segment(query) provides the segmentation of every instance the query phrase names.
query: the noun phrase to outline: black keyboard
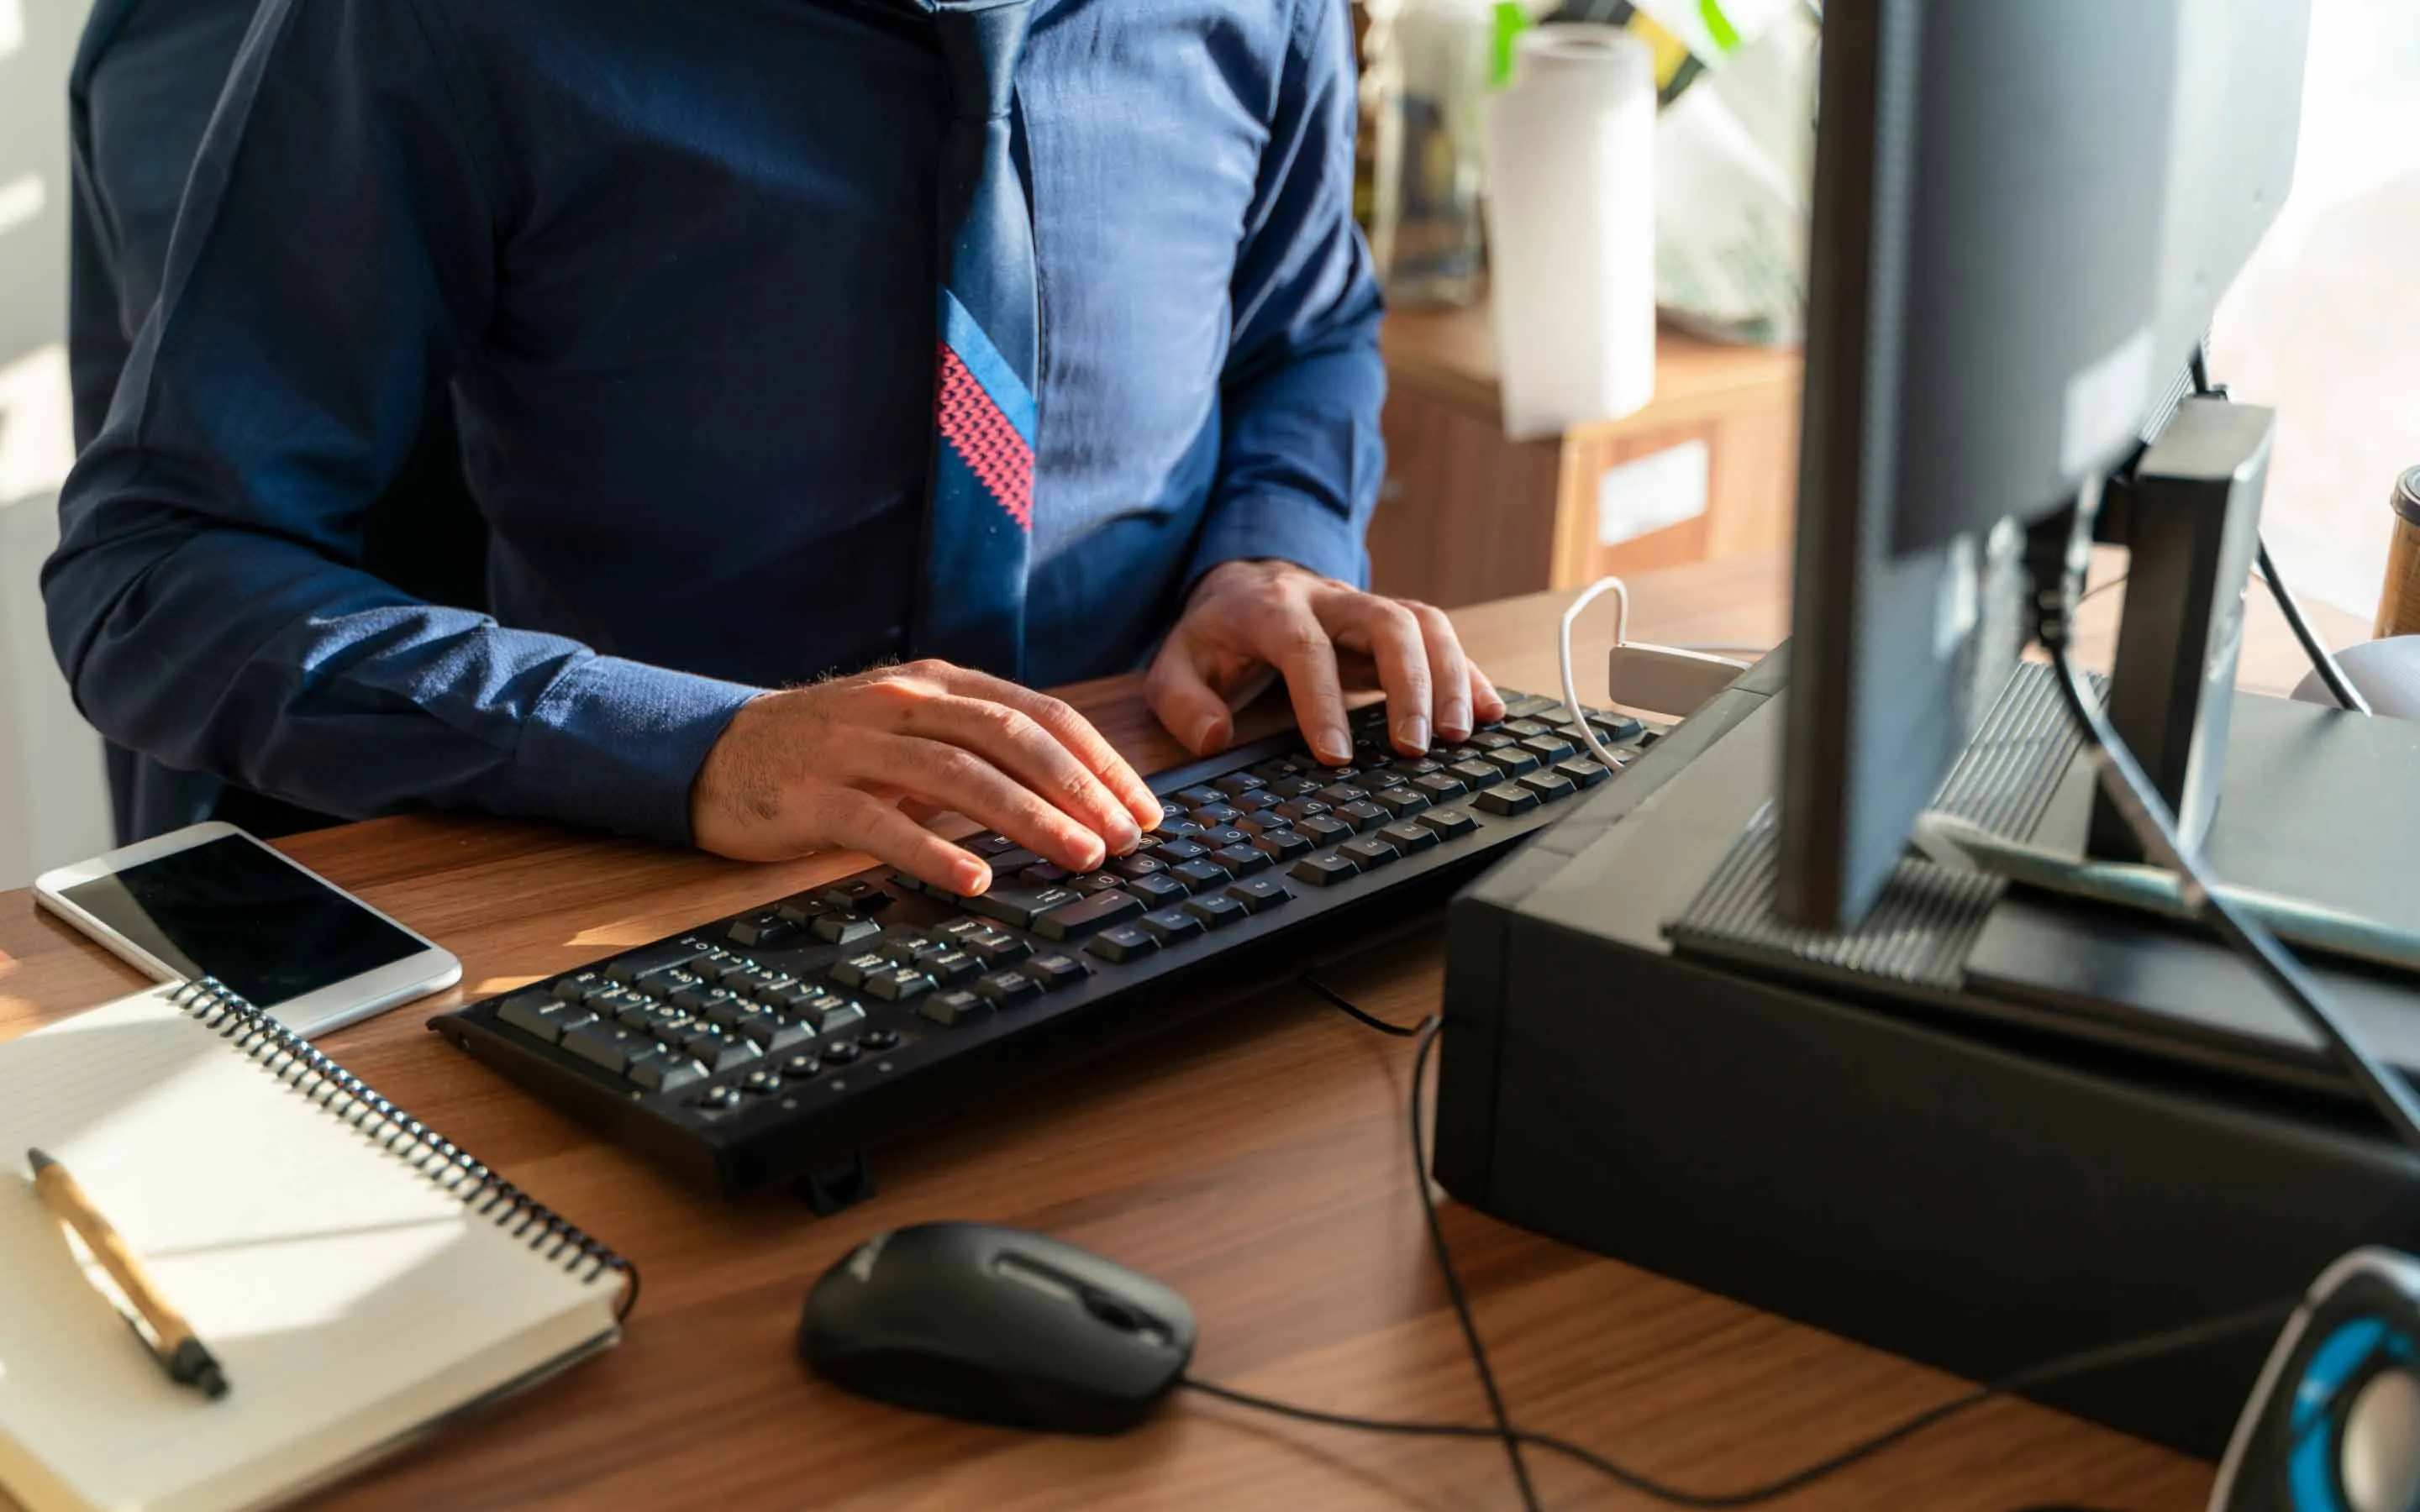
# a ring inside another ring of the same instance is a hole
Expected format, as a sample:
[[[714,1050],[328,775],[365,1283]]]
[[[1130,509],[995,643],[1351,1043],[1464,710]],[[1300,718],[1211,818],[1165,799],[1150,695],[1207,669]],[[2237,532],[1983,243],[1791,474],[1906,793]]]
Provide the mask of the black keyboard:
[[[1136,854],[1073,876],[993,834],[966,841],[993,866],[993,888],[973,899],[935,892],[904,873],[876,868],[435,1018],[430,1026],[462,1049],[698,1184],[732,1195],[774,1183],[845,1184],[870,1149],[1064,1064],[1423,923],[1462,882],[1612,774],[1589,756],[1570,710],[1544,696],[1508,694],[1508,717],[1423,759],[1402,759],[1388,745],[1380,708],[1355,715],[1355,765],[1323,768],[1293,733],[1240,748],[1153,779],[1167,817]],[[1581,711],[1623,764],[1657,733],[1621,715]]]

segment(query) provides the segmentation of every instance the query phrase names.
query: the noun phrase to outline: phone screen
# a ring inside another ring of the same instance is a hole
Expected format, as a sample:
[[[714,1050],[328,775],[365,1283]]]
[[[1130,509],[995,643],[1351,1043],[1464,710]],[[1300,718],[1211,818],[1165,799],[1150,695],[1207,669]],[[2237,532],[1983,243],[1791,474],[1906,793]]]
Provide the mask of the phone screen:
[[[230,835],[64,889],[61,895],[134,945],[186,977],[211,976],[259,1007],[271,1008],[427,950],[425,944],[248,838]]]

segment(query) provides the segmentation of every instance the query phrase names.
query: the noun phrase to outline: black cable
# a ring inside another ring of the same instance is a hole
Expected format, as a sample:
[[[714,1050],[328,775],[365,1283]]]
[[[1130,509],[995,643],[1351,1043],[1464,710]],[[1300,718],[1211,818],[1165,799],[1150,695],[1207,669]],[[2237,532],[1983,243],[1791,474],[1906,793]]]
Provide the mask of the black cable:
[[[2371,709],[2357,688],[2349,682],[2332,653],[2318,637],[2300,606],[2278,574],[2264,537],[2257,543],[2257,562],[2259,571],[2288,626],[2303,648],[2315,671],[2340,707],[2364,715],[2371,714]]]
[[[1518,1450],[1526,1446],[1567,1458],[1651,1498],[1683,1507],[1716,1509],[1750,1506],[1786,1496],[1895,1445],[1941,1421],[1998,1396],[2231,1336],[2254,1328],[2281,1324],[2301,1300],[2287,1299],[2028,1366],[1926,1409],[1845,1449],[1770,1481],[1729,1492],[1698,1492],[1666,1484],[1565,1440],[1517,1428],[1510,1421],[1468,1300],[1448,1248],[1430,1185],[1423,1139],[1426,1062],[1442,1028],[1442,1017],[1432,1014],[1419,1029],[1407,1110],[1417,1190],[1438,1266],[1489,1404],[1494,1426],[1361,1417],[1286,1403],[1187,1375],[1179,1382],[1189,1390],[1242,1407],[1322,1426],[1400,1436],[1497,1440],[1504,1444],[1527,1509],[1540,1505]],[[1401,1032],[1307,976],[1303,981],[1357,1020],[1389,1032]]]
[[[2184,900],[2195,916],[2247,962],[2279,997],[2317,1032],[2405,1148],[2420,1153],[2420,1101],[2400,1074],[2387,1068],[2361,1031],[2339,1014],[2304,966],[2253,917],[2215,890],[2215,880],[2197,856],[2187,851],[2163,798],[2107,719],[2073,658],[2064,614],[2046,614],[2039,631],[2052,659],[2062,699],[2097,768],[2102,787],[2153,862],[2175,871],[2182,881]]]
[[[1299,979],[1304,986],[1350,1017],[1367,1026],[1388,1035],[1402,1038],[1413,1038],[1420,1033],[1419,1027],[1404,1026],[1378,1017],[1362,1009],[1315,978],[1306,975]]]
[[[1423,1135],[1424,1073],[1443,1026],[1442,1014],[1432,1014],[1421,1026],[1413,1060],[1410,1093],[1407,1102],[1409,1136],[1416,1188],[1435,1258],[1486,1399],[1490,1416],[1502,1442],[1524,1508],[1538,1512],[1540,1506],[1521,1449],[1520,1438],[1512,1423],[1476,1323],[1475,1316],[1451,1257],[1432,1190]]]

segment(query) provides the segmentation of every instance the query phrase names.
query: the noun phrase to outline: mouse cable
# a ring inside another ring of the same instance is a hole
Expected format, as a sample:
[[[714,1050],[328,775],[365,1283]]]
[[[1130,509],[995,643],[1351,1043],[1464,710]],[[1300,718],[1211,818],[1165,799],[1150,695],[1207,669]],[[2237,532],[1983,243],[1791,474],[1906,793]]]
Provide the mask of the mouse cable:
[[[1433,1014],[1419,1027],[1409,1101],[1410,1141],[1419,1196],[1439,1269],[1496,1421],[1495,1426],[1362,1417],[1279,1401],[1187,1375],[1179,1383],[1189,1390],[1239,1407],[1321,1426],[1388,1435],[1496,1441],[1504,1443],[1528,1512],[1541,1507],[1518,1451],[1526,1446],[1571,1459],[1627,1488],[1668,1504],[1695,1508],[1745,1507],[1778,1499],[1856,1464],[1948,1418],[1993,1399],[2079,1376],[2282,1325],[2302,1300],[2295,1296],[2024,1367],[1926,1409],[1838,1452],[1768,1482],[1727,1492],[1695,1491],[1667,1484],[1568,1441],[1519,1428],[1510,1422],[1466,1293],[1445,1240],[1429,1178],[1424,1141],[1426,1066],[1443,1026],[1442,1016]],[[1321,994],[1362,1022],[1392,1031],[1398,1029],[1321,986]]]
[[[1400,1025],[1379,1017],[1364,1010],[1314,977],[1305,974],[1299,980],[1303,986],[1351,1018],[1366,1026],[1387,1035],[1402,1038],[1415,1038],[1421,1032],[1419,1026]]]

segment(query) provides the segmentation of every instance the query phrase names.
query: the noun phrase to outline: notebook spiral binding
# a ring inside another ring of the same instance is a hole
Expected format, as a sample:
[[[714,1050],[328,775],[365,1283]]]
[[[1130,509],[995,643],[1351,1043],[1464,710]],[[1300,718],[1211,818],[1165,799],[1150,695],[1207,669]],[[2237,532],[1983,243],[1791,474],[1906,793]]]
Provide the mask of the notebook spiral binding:
[[[566,1270],[586,1269],[585,1281],[594,1282],[610,1271],[622,1275],[626,1289],[617,1315],[626,1319],[637,1302],[640,1279],[636,1266],[600,1243],[374,1090],[276,1019],[212,978],[197,978],[172,990],[168,1000],[225,1039],[250,1058],[421,1173],[445,1192]]]

